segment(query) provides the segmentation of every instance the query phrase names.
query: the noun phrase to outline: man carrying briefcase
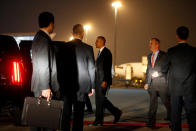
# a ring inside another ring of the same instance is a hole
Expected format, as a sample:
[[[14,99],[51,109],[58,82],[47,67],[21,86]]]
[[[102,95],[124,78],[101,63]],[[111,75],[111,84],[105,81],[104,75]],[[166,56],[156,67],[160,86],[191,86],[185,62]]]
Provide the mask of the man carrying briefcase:
[[[54,92],[58,91],[59,87],[57,80],[56,65],[56,61],[54,53],[53,53],[49,47],[50,43],[51,43],[51,39],[50,35],[53,33],[54,27],[54,17],[51,13],[47,12],[44,12],[39,15],[39,19],[38,20],[40,29],[35,36],[32,45],[32,56],[33,72],[31,85],[31,89],[34,94],[35,97],[43,96],[44,97],[49,101],[52,95],[52,92]],[[31,131],[34,131],[43,130],[39,128],[31,128]],[[45,131],[45,130],[49,131],[51,129],[43,129]]]
[[[61,128],[61,124],[63,111],[64,103],[63,101],[49,100],[48,102],[46,99],[39,97],[26,97],[25,99],[22,116],[22,124],[34,127],[40,127],[38,128],[31,128],[32,131],[32,129],[35,130],[50,130],[54,129],[54,130],[58,129],[59,131]],[[49,128],[51,129],[46,129]]]

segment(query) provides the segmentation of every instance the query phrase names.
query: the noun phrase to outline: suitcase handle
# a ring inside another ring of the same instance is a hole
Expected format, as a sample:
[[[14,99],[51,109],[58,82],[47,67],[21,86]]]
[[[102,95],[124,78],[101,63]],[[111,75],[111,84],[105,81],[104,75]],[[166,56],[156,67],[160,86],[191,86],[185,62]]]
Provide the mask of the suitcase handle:
[[[44,98],[41,96],[39,98],[38,96],[38,101],[37,102],[39,106],[41,103],[41,98]],[[50,106],[51,105],[51,101],[52,97],[51,96],[48,102],[48,106]]]

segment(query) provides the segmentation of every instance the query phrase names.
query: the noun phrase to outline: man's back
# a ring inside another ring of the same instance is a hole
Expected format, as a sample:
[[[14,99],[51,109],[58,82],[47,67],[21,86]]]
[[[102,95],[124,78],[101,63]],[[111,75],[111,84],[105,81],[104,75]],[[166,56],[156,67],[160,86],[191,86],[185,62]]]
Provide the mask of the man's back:
[[[195,88],[196,74],[195,70],[196,64],[196,48],[190,46],[186,43],[182,43],[170,49],[169,48],[167,55],[167,61],[168,61],[170,65],[169,70],[169,84],[170,92],[177,95],[187,95],[193,92],[195,92],[196,89],[193,88]]]
[[[78,39],[76,39],[67,43],[73,51],[74,53],[74,57],[71,57],[75,60],[72,60],[73,64],[74,64],[75,62],[76,66],[74,66],[75,74],[77,76],[72,76],[76,78],[75,80],[76,84],[77,82],[78,88],[77,94],[86,94],[90,93],[91,89],[94,88],[94,80],[95,74],[94,57],[93,50],[92,46],[90,46],[84,43],[80,40]],[[77,97],[81,100],[82,98],[84,96],[80,96],[80,95]]]
[[[40,90],[44,89],[48,89],[49,87],[49,71],[48,52],[49,42],[50,44],[51,40],[44,32],[40,30],[35,36],[35,37],[32,44],[32,60],[33,68],[32,83],[31,85],[32,91],[37,92]]]

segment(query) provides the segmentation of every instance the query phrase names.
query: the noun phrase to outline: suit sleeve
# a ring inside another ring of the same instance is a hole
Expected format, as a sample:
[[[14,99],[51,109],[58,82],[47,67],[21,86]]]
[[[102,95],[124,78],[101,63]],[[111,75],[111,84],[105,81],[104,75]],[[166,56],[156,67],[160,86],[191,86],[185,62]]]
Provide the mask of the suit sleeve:
[[[194,67],[196,67],[196,48],[194,48],[195,58],[194,56],[195,60]],[[194,71],[196,75],[196,68],[194,68]]]
[[[37,58],[36,62],[37,60],[38,67],[36,67],[40,69],[38,69],[39,71],[39,75],[40,83],[39,87],[41,91],[42,90],[49,89],[50,87],[50,83],[49,62],[48,60],[49,56],[48,49],[50,48],[48,47],[49,41],[46,39],[44,38],[40,40],[39,43],[35,43],[38,45],[37,50],[33,53],[36,53]]]
[[[148,57],[148,61],[146,73],[146,84],[150,84],[151,82],[150,67],[151,69],[150,64],[149,55]]]
[[[104,75],[103,81],[106,81],[109,85],[112,84],[111,81],[111,77],[112,77],[111,73],[112,65],[112,55],[109,51],[105,56],[103,60]]]
[[[51,45],[51,51],[50,55],[51,61],[51,71],[52,69],[51,76],[51,86],[53,87],[51,87],[55,93],[56,92],[59,90],[59,84],[57,78],[57,67],[56,58],[55,47],[52,47]]]
[[[163,59],[161,67],[161,72],[166,76],[167,76],[169,69],[170,64],[169,55],[170,54],[166,53],[163,58]]]
[[[90,51],[88,62],[88,69],[90,77],[91,85],[92,87],[90,88],[95,89],[95,63],[93,49],[91,46]]]

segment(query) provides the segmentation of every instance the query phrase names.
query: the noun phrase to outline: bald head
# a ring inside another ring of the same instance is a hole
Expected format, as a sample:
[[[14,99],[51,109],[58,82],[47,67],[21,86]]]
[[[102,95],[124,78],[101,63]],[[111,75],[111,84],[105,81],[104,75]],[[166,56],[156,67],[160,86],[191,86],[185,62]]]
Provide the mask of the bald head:
[[[77,24],[73,26],[73,34],[74,38],[78,38],[83,39],[84,35],[84,30],[83,25],[79,24]]]

